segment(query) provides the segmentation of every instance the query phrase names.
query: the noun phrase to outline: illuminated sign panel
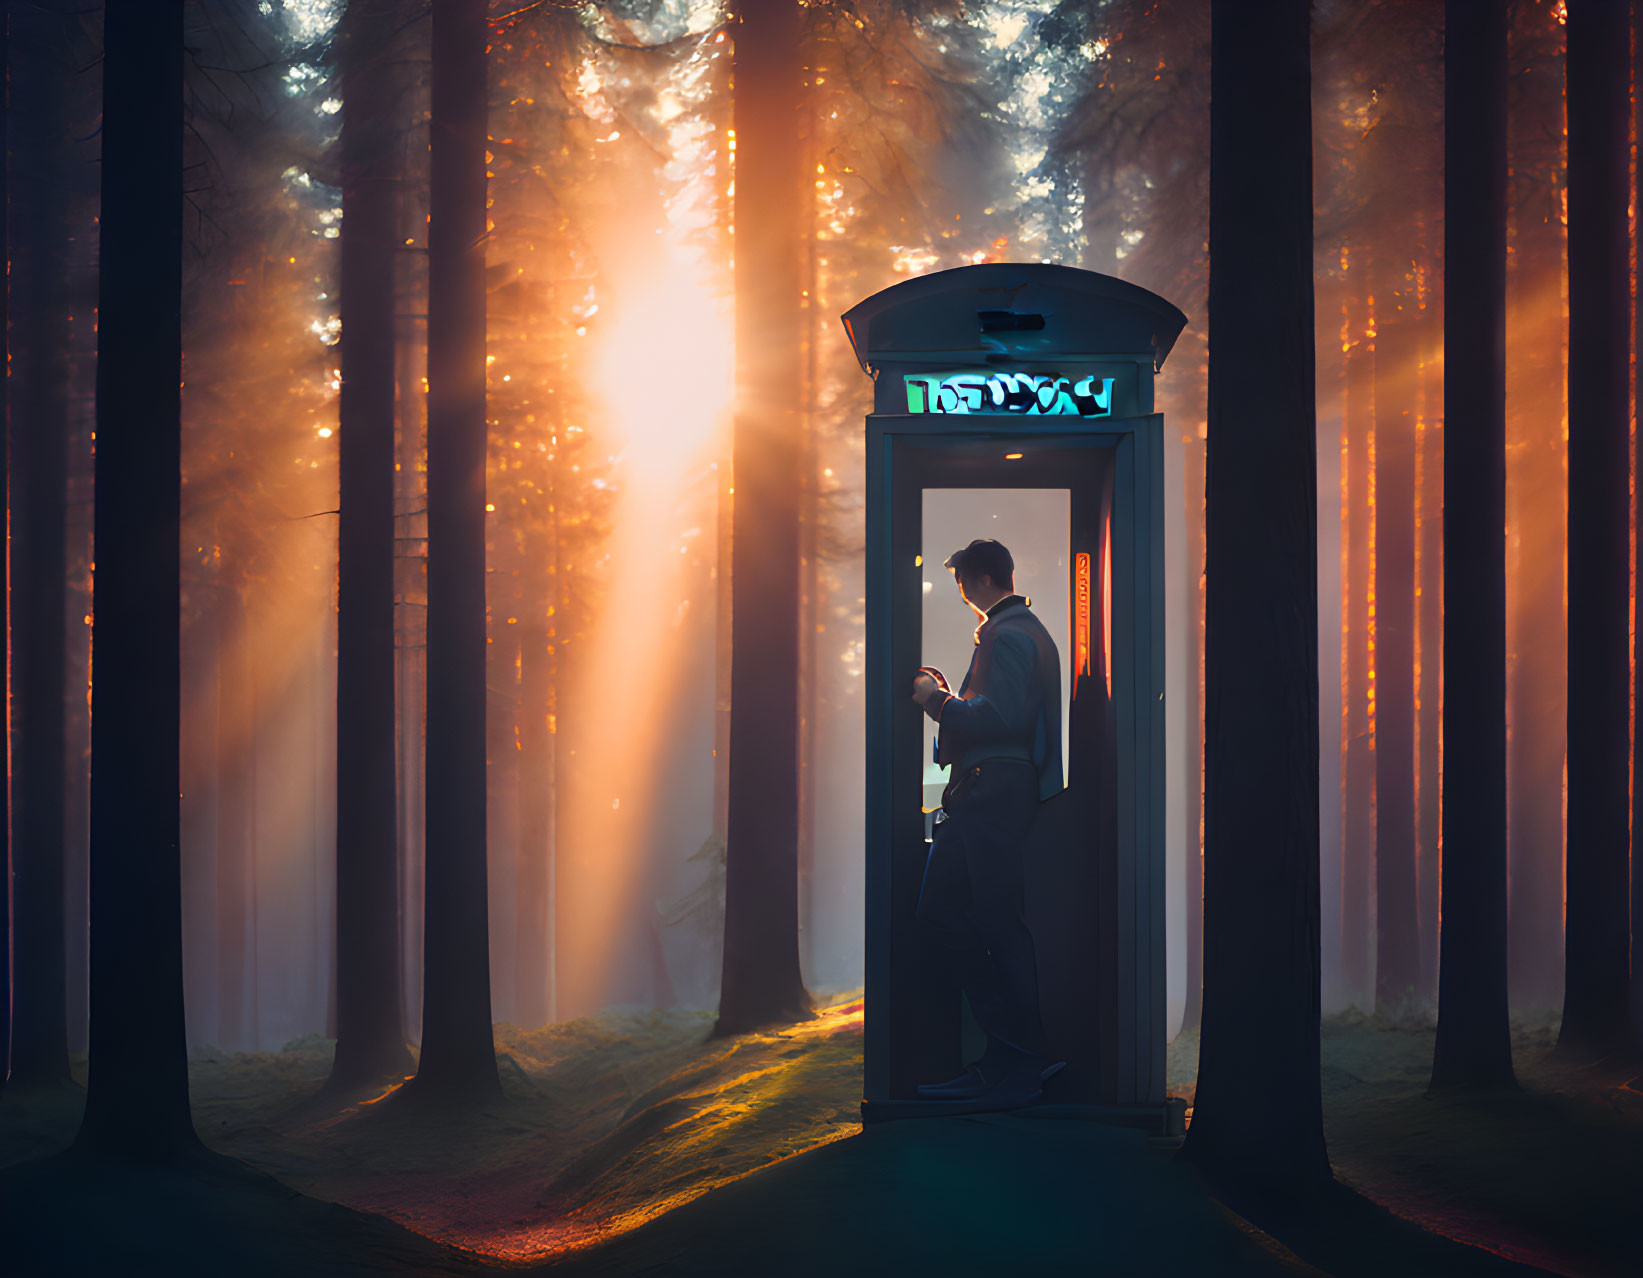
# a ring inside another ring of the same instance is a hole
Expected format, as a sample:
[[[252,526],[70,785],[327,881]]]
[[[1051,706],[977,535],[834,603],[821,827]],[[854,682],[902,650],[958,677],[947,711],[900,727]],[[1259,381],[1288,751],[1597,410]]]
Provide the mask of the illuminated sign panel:
[[[1049,374],[969,371],[904,375],[909,414],[993,414],[1103,417],[1111,415],[1114,379],[1089,376],[1078,378]]]
[[[1075,699],[1079,679],[1090,674],[1091,575],[1090,570],[1090,554],[1080,551],[1075,558],[1073,694]]]

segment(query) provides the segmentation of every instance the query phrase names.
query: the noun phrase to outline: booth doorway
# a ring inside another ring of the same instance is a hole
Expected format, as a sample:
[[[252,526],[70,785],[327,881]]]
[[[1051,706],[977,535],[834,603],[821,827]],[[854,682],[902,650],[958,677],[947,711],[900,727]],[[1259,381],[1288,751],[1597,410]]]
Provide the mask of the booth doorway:
[[[976,538],[997,540],[1010,550],[1015,564],[1015,590],[1024,596],[1057,643],[1060,654],[1062,760],[1069,757],[1072,633],[1071,570],[1068,555],[1070,532],[1070,490],[1066,488],[1001,488],[926,488],[922,499],[923,593],[921,662],[944,671],[956,692],[972,656],[977,617],[960,596],[950,572],[943,567],[946,556]],[[925,751],[922,806],[936,809],[948,777]]]
[[[958,687],[973,648],[976,617],[960,599],[943,564],[947,555],[976,536],[996,535],[1016,558],[1016,584],[1055,639],[1062,661],[1064,793],[1041,807],[1027,872],[1028,920],[1037,953],[1042,1014],[1053,1055],[1069,1062],[1055,1088],[1059,1099],[1095,1104],[1115,1093],[1119,1065],[1112,975],[1119,969],[1117,894],[1108,888],[1118,874],[1115,780],[1120,761],[1111,691],[1116,657],[1133,673],[1134,652],[1112,636],[1136,633],[1132,608],[1113,609],[1112,564],[1135,559],[1133,437],[1101,433],[995,435],[931,431],[897,436],[892,444],[890,542],[895,597],[885,646],[895,671],[937,664]],[[976,1032],[949,973],[929,956],[910,953],[893,978],[903,1018],[891,1098],[910,1098],[918,1082],[956,1072],[959,1060],[980,1050]],[[896,881],[916,894],[947,774],[933,764],[929,722],[909,703],[893,715],[894,760],[889,778]],[[1114,528],[1115,497],[1123,516]]]

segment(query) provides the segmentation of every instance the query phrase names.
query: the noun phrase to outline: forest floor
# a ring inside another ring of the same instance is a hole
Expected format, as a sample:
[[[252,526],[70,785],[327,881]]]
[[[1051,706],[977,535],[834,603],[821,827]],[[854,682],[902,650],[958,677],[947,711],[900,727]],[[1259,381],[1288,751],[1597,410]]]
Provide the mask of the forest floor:
[[[1635,1215],[1643,1190],[1643,1087],[1634,1064],[1569,1061],[1554,1050],[1560,1017],[1556,1011],[1515,1015],[1512,1030],[1517,1092],[1427,1095],[1436,1029],[1430,1010],[1391,1020],[1350,1012],[1324,1019],[1322,1045],[1324,1118],[1330,1159],[1338,1180],[1403,1217],[1435,1232],[1571,1278],[1643,1274],[1643,1234]],[[1181,1035],[1170,1046],[1170,1092],[1192,1100],[1197,1064],[1196,1031]]]
[[[503,1100],[461,1120],[399,1114],[388,1092],[342,1104],[315,1098],[329,1068],[332,1044],[316,1036],[271,1053],[194,1052],[190,1075],[195,1125],[209,1146],[285,1185],[286,1226],[271,1227],[270,1205],[200,1228],[216,1208],[196,1190],[150,1194],[141,1208],[150,1216],[186,1215],[185,1228],[152,1219],[154,1268],[124,1262],[107,1272],[195,1272],[164,1252],[165,1238],[191,1238],[207,1273],[449,1273],[546,1268],[555,1274],[1000,1273],[1029,1269],[1176,1274],[1502,1274],[1522,1271],[1494,1254],[1573,1276],[1637,1273],[1635,1244],[1620,1235],[1639,1196],[1640,1098],[1600,1071],[1578,1071],[1551,1058],[1543,1026],[1519,1031],[1520,1096],[1432,1102],[1423,1093],[1431,1030],[1350,1018],[1325,1025],[1326,1122],[1338,1177],[1365,1197],[1344,1194],[1331,1220],[1260,1230],[1214,1201],[1162,1140],[1078,1120],[1001,1115],[860,1125],[861,1015],[859,996],[829,1002],[814,1020],[762,1034],[711,1041],[706,1013],[615,1014],[529,1031],[496,1027]],[[64,1148],[78,1123],[77,1093],[0,1103],[0,1168]],[[98,1196],[55,1206],[44,1184],[18,1184],[20,1169],[0,1175],[0,1252],[63,1229],[65,1209],[96,1217]],[[1197,1043],[1187,1035],[1171,1046],[1170,1091],[1191,1098]]]

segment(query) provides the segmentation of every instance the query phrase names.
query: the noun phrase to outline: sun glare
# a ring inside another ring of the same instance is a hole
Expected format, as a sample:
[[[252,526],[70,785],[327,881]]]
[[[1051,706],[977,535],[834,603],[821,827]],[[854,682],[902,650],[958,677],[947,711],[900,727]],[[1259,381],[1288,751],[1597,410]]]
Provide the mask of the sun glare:
[[[678,696],[692,645],[712,618],[712,566],[686,554],[690,530],[713,525],[717,492],[711,470],[723,447],[732,387],[731,285],[723,223],[724,177],[718,154],[723,141],[705,108],[723,84],[711,37],[700,33],[701,3],[665,6],[655,15],[668,38],[698,34],[700,45],[672,57],[642,105],[625,104],[618,67],[589,59],[577,71],[577,89],[588,117],[602,126],[635,116],[654,153],[620,149],[639,145],[627,128],[604,135],[607,146],[626,163],[655,164],[656,197],[628,204],[598,232],[599,279],[577,316],[585,322],[589,358],[584,377],[612,462],[606,490],[613,495],[599,618],[593,626],[585,687],[599,689],[600,721],[586,729],[587,776],[598,778],[597,792],[578,797],[579,821],[605,850],[578,895],[588,944],[604,950],[587,961],[608,982],[631,961],[629,928],[652,907],[641,899],[655,839],[657,779],[668,765],[653,723],[655,708]]]

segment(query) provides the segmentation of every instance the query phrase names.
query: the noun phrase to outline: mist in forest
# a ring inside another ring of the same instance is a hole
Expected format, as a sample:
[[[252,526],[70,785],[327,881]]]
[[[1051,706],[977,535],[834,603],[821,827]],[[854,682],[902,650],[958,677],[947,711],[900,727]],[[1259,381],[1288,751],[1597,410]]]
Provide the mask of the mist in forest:
[[[607,1007],[715,1006],[722,921],[730,559],[734,120],[724,8],[715,0],[625,0],[581,7],[493,5],[489,171],[488,871],[494,1017],[529,1027]],[[813,193],[804,243],[805,375],[790,391],[805,424],[800,579],[800,948],[812,991],[854,989],[863,979],[863,421],[871,393],[837,320],[856,301],[909,276],[984,261],[1050,261],[1118,275],[1175,301],[1191,319],[1156,387],[1166,422],[1168,1000],[1172,1025],[1193,1018],[1199,803],[1208,146],[1207,15],[1144,4],[864,0],[806,7],[807,105],[798,126]],[[186,1003],[190,1043],[249,1050],[334,1031],[339,129],[344,113],[331,44],[341,3],[199,0],[190,17],[191,183],[185,283],[182,838]],[[1314,16],[1324,1007],[1418,1007],[1435,993],[1441,613],[1442,167],[1430,122],[1443,106],[1437,9],[1328,0]],[[1561,1001],[1564,444],[1562,52],[1555,4],[1525,2],[1514,8],[1508,359],[1509,663],[1512,999],[1527,1008]],[[427,74],[411,36],[427,7],[406,3],[403,27],[382,42],[401,82],[395,605],[400,933],[405,1030],[420,1026],[423,778]],[[67,798],[57,838],[64,867],[65,964],[72,1047],[84,1047],[87,515],[71,505],[58,608],[64,623]],[[68,471],[85,483],[92,444],[87,403],[62,391]],[[67,119],[95,119],[96,81],[65,74],[54,90]],[[95,179],[62,214],[74,235],[94,232]],[[79,307],[85,270],[43,296]],[[88,386],[88,325],[75,364]],[[19,824],[18,865],[36,855]]]

